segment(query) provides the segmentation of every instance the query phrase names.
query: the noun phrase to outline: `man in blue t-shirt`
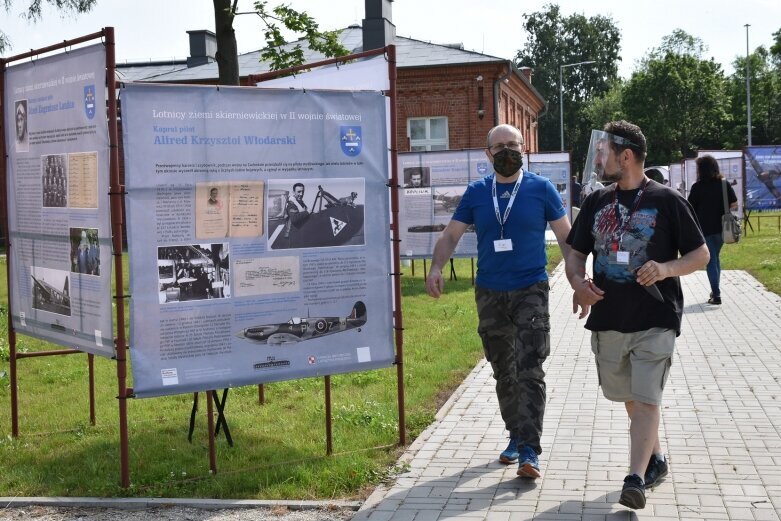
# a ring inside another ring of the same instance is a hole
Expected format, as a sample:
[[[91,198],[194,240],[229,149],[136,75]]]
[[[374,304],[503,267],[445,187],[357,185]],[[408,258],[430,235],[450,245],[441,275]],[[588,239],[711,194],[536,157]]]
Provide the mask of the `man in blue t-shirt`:
[[[501,415],[510,434],[510,443],[500,456],[502,463],[519,462],[518,476],[536,478],[540,476],[538,455],[542,452],[540,442],[546,398],[543,363],[550,352],[548,298],[549,288],[546,270],[545,230],[549,222],[566,259],[566,240],[570,227],[560,196],[551,181],[522,169],[524,141],[520,131],[511,125],[499,125],[488,132],[486,154],[496,173],[470,183],[450,222],[435,245],[431,266],[426,282],[427,293],[437,299],[445,288],[441,271],[469,225],[474,225],[477,236],[478,252],[475,296],[479,319],[478,332],[482,341],[486,358],[492,365]]]

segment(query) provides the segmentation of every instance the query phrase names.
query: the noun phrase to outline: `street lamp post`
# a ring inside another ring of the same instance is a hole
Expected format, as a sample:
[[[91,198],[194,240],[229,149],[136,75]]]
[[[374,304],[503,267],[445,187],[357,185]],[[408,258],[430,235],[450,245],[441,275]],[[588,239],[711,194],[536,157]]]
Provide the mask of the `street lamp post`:
[[[560,65],[559,70],[559,88],[560,110],[560,128],[561,148],[562,152],[564,149],[563,106],[563,77],[562,73],[564,68],[596,63],[595,61],[584,61],[576,63],[564,64]]]
[[[750,24],[745,24],[746,30],[746,80],[747,102],[747,121],[748,141],[748,145],[752,146],[752,132],[751,109],[750,82],[750,67],[749,44],[749,30]]]

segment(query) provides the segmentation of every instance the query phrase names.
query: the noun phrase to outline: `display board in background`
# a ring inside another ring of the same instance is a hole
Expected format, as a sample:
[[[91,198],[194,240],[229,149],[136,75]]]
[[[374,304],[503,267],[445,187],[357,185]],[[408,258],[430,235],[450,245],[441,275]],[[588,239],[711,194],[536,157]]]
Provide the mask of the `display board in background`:
[[[688,198],[691,188],[697,179],[696,164],[696,159],[687,159],[683,161],[683,173],[684,191],[683,195]]]
[[[385,98],[378,92],[330,92],[150,85],[127,85],[121,90],[127,195],[128,235],[131,272],[131,331],[134,392],[140,397],[179,393],[386,367],[394,362],[390,263],[388,175]]]
[[[106,111],[106,55],[104,45],[98,44],[8,67],[5,72],[4,101],[6,133],[8,213],[10,244],[10,298],[15,331],[60,345],[107,357],[114,357],[111,286],[111,248],[108,135]]]
[[[669,186],[685,196],[685,188],[683,184],[684,180],[683,175],[683,165],[680,161],[679,163],[670,164],[668,167],[669,175]]]
[[[781,209],[781,146],[769,146],[744,147],[743,152],[743,159],[745,171],[746,195],[745,210],[770,210]]]
[[[398,153],[399,176],[402,183],[400,198],[400,221],[401,254],[403,258],[429,258],[440,234],[451,219],[469,183],[477,179],[493,174],[493,169],[483,149],[468,149],[447,151]],[[571,217],[571,197],[569,161],[569,153],[532,153],[524,158],[524,168],[549,179],[556,187],[562,197],[563,204]],[[471,225],[462,237],[454,252],[452,257],[477,257],[477,241],[474,229]]]
[[[536,153],[528,154],[528,170],[538,174],[550,180],[556,188],[561,198],[569,220],[572,221],[572,207],[576,205],[572,198],[571,181],[570,160],[569,152],[551,152],[549,153]]]

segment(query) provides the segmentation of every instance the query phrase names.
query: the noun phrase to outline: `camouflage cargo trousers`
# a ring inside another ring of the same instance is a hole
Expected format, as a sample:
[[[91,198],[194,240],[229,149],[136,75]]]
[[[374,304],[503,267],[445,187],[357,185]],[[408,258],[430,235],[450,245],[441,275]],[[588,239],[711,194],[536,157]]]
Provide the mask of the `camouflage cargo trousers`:
[[[549,285],[547,280],[536,283],[529,287],[510,291],[497,291],[476,287],[475,297],[479,319],[478,332],[482,341],[486,359],[490,362],[496,382],[496,391],[502,417],[511,437],[518,439],[520,445],[530,445],[539,455],[542,451],[540,443],[546,400],[546,387],[542,365],[550,352],[550,320],[548,308]]]

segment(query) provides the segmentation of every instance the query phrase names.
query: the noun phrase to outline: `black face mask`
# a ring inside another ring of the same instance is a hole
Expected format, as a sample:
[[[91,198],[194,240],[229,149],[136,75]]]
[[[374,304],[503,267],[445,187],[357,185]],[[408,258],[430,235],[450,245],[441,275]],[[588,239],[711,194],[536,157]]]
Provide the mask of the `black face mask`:
[[[501,175],[503,177],[510,177],[520,170],[523,164],[523,156],[521,152],[506,148],[493,155],[493,167],[497,174]]]

